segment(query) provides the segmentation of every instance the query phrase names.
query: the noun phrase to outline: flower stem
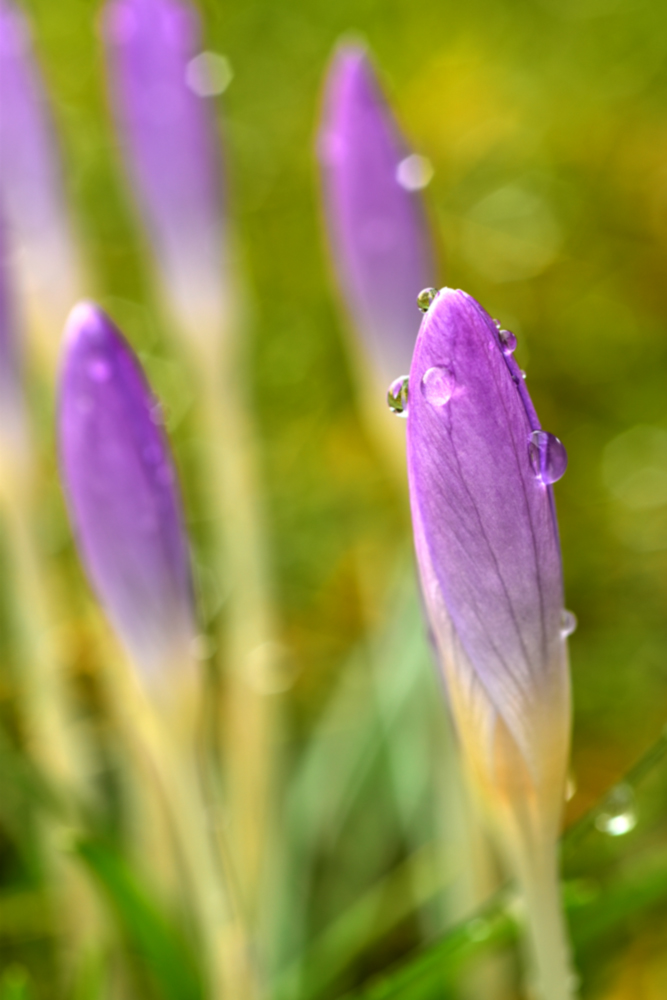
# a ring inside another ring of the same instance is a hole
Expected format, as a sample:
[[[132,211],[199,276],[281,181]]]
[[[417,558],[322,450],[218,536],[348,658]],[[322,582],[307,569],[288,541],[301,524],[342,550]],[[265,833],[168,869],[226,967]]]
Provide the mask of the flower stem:
[[[558,872],[556,842],[551,845],[545,843],[538,852],[523,851],[517,855],[517,869],[526,907],[527,944],[536,979],[537,993],[540,1000],[571,1000],[575,995],[573,973],[563,914]]]
[[[224,374],[219,366],[201,364],[197,373],[201,390],[200,417],[206,438],[208,466],[211,485],[210,506],[216,511],[215,542],[217,564],[230,586],[225,619],[225,717],[223,723],[230,844],[245,907],[251,923],[257,918],[262,874],[266,859],[267,837],[275,721],[275,708],[270,692],[279,647],[275,641],[276,626],[270,591],[264,524],[258,497],[253,429],[237,373]]]

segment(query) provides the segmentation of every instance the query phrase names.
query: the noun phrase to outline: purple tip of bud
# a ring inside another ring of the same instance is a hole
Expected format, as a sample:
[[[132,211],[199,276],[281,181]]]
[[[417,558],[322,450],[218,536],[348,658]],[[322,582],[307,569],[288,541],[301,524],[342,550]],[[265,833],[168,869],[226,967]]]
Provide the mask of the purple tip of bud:
[[[130,178],[166,282],[197,286],[202,280],[221,281],[223,212],[220,159],[212,104],[189,85],[193,75],[188,68],[200,52],[200,20],[194,8],[178,0],[110,0],[104,11],[103,34],[106,45],[112,105]]]
[[[422,183],[423,173],[422,160],[410,155],[382,93],[371,64],[362,47],[343,45],[336,51],[326,79],[322,121],[317,142],[323,180],[325,214],[336,273],[348,309],[383,386],[409,367],[418,328],[417,296],[424,287],[433,284],[435,269],[432,247],[424,210],[418,190]]]
[[[30,32],[25,17],[10,0],[0,0],[0,193],[12,238],[29,255],[32,277],[40,286],[72,284],[75,265],[68,221],[66,215],[60,166],[52,123],[45,104],[42,84],[32,56]]]
[[[128,344],[103,311],[90,302],[76,305],[67,323],[60,389],[59,434],[61,473],[71,518],[82,559],[94,587],[121,640],[150,682],[167,668],[187,663],[195,631],[195,623],[189,555],[175,470],[162,426],[159,407]]]
[[[476,684],[512,735],[533,774],[551,766],[546,758],[557,758],[567,742],[568,710],[567,656],[563,628],[563,590],[560,550],[551,483],[565,471],[565,452],[559,441],[542,431],[517,363],[505,350],[496,325],[476,301],[462,291],[443,289],[430,307],[421,325],[409,378],[409,415],[407,425],[408,471],[416,550],[426,605],[447,678],[468,691]]]

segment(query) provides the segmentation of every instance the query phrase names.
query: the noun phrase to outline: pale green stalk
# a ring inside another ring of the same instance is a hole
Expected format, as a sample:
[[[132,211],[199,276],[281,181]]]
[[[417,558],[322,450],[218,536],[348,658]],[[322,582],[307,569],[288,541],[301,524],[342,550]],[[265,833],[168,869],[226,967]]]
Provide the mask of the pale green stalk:
[[[502,823],[505,847],[512,869],[516,873],[525,909],[526,946],[528,962],[538,1000],[571,1000],[576,995],[575,982],[563,912],[558,866],[558,825],[545,818],[549,816],[546,808],[539,817],[529,800],[524,803],[514,803],[514,809],[505,811]]]
[[[251,964],[251,950],[241,921],[238,903],[232,898],[231,881],[225,859],[220,853],[209,807],[202,789],[198,742],[199,700],[194,666],[188,664],[181,674],[182,682],[173,684],[155,697],[144,694],[130,670],[116,675],[116,697],[122,696],[124,735],[142,772],[142,784],[152,783],[159,795],[167,822],[172,834],[175,858],[189,902],[193,909],[203,948],[205,967],[212,1000],[253,1000],[256,995]],[[173,681],[174,671],[167,669],[164,674]]]
[[[88,793],[84,749],[76,734],[73,708],[63,668],[63,655],[58,640],[45,560],[39,551],[34,532],[36,501],[34,475],[28,443],[25,439],[0,445],[0,502],[4,516],[15,600],[19,660],[18,681],[27,732],[28,750],[56,791],[61,794],[75,816],[77,805],[84,803]],[[66,822],[52,818],[42,823],[42,838],[47,864],[56,886],[56,895],[63,922],[64,974],[68,976],[100,926],[100,917],[95,900],[78,868],[67,858],[65,850],[68,832]]]
[[[226,816],[229,832],[229,844],[246,918],[254,929],[262,918],[262,884],[269,850],[270,800],[274,765],[276,712],[271,683],[278,668],[279,645],[275,642],[276,619],[271,592],[266,533],[257,480],[256,437],[247,401],[236,317],[231,317],[230,305],[219,289],[208,289],[181,301],[168,295],[189,354],[198,396],[199,429],[204,447],[208,514],[213,523],[214,565],[226,591],[224,653],[225,670],[222,727],[225,756]]]

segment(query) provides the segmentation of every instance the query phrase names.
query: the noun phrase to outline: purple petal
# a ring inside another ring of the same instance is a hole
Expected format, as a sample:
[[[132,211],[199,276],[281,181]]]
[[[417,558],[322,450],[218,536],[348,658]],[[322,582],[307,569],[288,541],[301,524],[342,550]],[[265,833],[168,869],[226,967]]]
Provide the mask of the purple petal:
[[[325,87],[323,119],[317,142],[322,171],[327,226],[337,277],[348,309],[383,386],[408,370],[419,325],[416,298],[421,289],[433,283],[435,271],[431,241],[420,196],[407,185],[405,174],[410,174],[407,148],[383,96],[372,67],[363,49],[353,46],[341,46],[336,53],[328,73]]]
[[[30,33],[24,15],[8,0],[0,0],[0,197],[7,220],[10,236],[23,253],[32,290],[39,296],[47,295],[50,302],[61,308],[70,309],[78,272],[66,210],[60,164],[51,120],[45,105],[42,83],[32,57]]]
[[[423,320],[410,372],[407,432],[409,480],[417,556],[428,613],[447,673],[454,660],[463,665],[454,681],[462,689],[477,684],[506,725],[533,772],[550,766],[545,757],[567,744],[568,712],[567,654],[562,628],[563,599],[560,551],[552,491],[536,473],[531,457],[532,435],[540,426],[518,367],[511,355],[506,355],[495,324],[475,300],[463,292],[443,288]]]
[[[81,557],[94,587],[124,645],[149,678],[169,667],[187,662],[195,629],[189,556],[178,487],[170,450],[160,424],[159,409],[134,354],[108,317],[92,303],[81,303],[73,310],[68,320],[60,389],[59,428],[61,474]]]
[[[222,280],[222,235],[223,215],[221,171],[213,105],[188,87],[188,65],[200,51],[200,21],[194,8],[178,0],[112,0],[104,10],[103,29],[107,52],[112,105],[133,188],[167,284],[175,282],[196,289],[203,280],[218,283]]]

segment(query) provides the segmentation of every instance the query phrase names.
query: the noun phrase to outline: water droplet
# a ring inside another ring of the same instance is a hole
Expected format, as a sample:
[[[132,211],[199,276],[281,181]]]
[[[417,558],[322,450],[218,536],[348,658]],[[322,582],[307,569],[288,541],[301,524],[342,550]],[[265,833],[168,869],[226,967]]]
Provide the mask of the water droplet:
[[[528,448],[530,461],[536,477],[541,482],[546,485],[558,481],[565,473],[567,466],[567,453],[561,441],[552,434],[541,430],[537,430],[530,433]]]
[[[186,84],[193,93],[200,97],[209,97],[218,95],[224,92],[230,84],[233,77],[233,72],[229,60],[224,56],[214,52],[204,51],[191,59],[186,66],[185,77]]]
[[[100,383],[108,381],[112,373],[111,366],[107,360],[101,357],[93,357],[89,362],[87,366],[87,371],[90,378],[94,381]]]
[[[631,831],[637,825],[637,816],[635,806],[635,796],[632,787],[626,784],[620,784],[614,788],[607,798],[595,821],[597,829],[611,836],[621,836]]]
[[[454,375],[446,366],[435,366],[428,369],[422,378],[421,389],[428,402],[435,406],[443,406],[450,400],[456,384]]]
[[[493,322],[499,332],[502,328],[502,325],[499,320],[494,318]]]
[[[152,422],[157,425],[160,426],[164,425],[165,421],[165,416],[163,408],[160,402],[156,401],[151,407],[150,412],[150,417]]]
[[[430,183],[434,173],[433,166],[427,158],[417,154],[413,154],[400,161],[396,169],[396,179],[399,185],[409,192],[423,189]]]
[[[578,622],[575,614],[568,610],[563,610],[561,614],[560,630],[562,638],[566,638],[574,633],[577,627]]]
[[[527,374],[525,371],[525,370],[520,369],[520,374],[521,378],[525,381],[527,378]]]
[[[434,288],[425,288],[417,295],[417,305],[420,311],[427,312],[430,306],[435,299],[438,293],[438,290]]]
[[[408,414],[408,406],[409,376],[400,376],[391,383],[387,392],[387,402],[390,409],[393,413],[405,419]]]
[[[517,344],[517,338],[513,332],[499,328],[499,335],[504,355],[510,355],[515,351]]]

